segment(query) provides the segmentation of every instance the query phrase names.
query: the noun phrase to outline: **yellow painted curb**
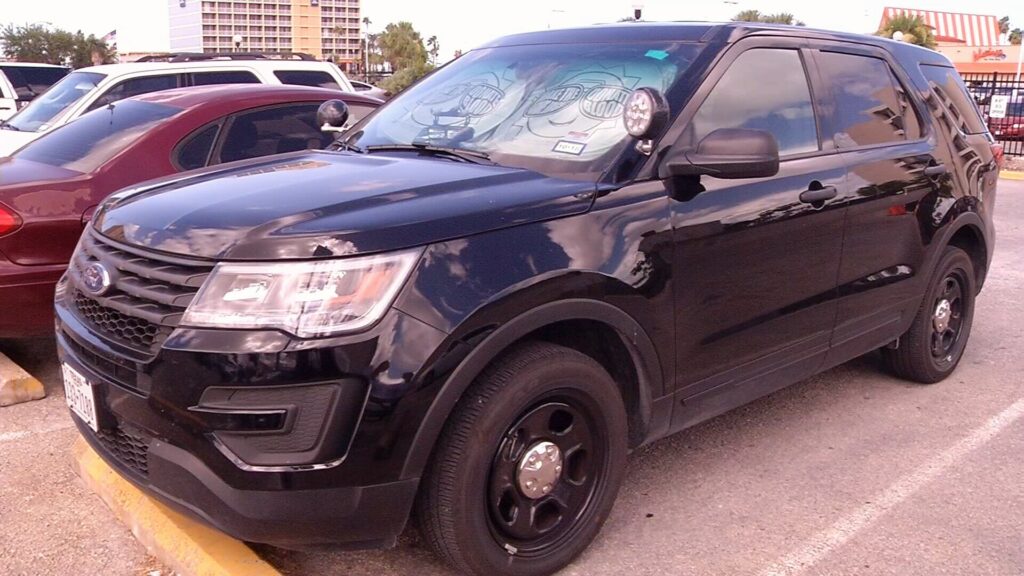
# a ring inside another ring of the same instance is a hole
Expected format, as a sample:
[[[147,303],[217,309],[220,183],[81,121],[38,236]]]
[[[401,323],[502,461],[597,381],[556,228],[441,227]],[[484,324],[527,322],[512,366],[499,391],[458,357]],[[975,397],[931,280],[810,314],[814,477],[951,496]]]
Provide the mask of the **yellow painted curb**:
[[[41,399],[45,397],[45,390],[42,383],[0,352],[0,407]]]
[[[86,484],[101,497],[120,520],[130,528],[136,539],[144,545],[150,553],[181,576],[219,576],[223,575],[266,576],[280,576],[279,572],[260,558],[242,542],[184,516],[149,497],[110,468],[82,437],[77,437],[72,450],[78,473]]]
[[[1012,180],[1024,180],[1024,172],[1014,171],[1000,171],[1000,178]]]

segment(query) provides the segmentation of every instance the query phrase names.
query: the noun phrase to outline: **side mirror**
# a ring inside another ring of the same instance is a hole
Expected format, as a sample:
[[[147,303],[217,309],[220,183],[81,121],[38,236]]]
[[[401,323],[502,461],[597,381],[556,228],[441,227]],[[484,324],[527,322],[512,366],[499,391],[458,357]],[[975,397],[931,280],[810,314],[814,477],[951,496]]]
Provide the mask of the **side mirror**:
[[[718,178],[735,179],[769,177],[779,173],[779,154],[777,141],[771,133],[761,130],[723,128],[714,131],[703,138],[694,149],[685,149],[669,155],[659,169],[659,177],[664,179],[672,177],[709,175]]]
[[[319,106],[317,113],[317,122],[321,127],[321,131],[339,133],[345,131],[345,126],[349,116],[348,105],[343,101],[335,99],[326,101]]]

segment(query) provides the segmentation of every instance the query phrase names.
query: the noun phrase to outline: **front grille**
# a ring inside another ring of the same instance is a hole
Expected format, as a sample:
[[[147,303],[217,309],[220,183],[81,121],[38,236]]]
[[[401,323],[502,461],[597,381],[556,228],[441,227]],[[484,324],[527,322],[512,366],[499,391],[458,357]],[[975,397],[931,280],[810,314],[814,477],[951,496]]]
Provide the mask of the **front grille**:
[[[213,264],[205,261],[159,255],[119,245],[90,230],[83,237],[69,268],[71,302],[79,317],[90,325],[101,336],[142,352],[153,353],[179,322],[186,309],[211,271]],[[82,288],[81,276],[85,269],[98,261],[109,273],[111,285],[106,292],[96,296],[86,293]]]
[[[105,307],[97,301],[87,297],[76,290],[74,298],[74,304],[80,315],[103,333],[138,348],[150,349],[160,331],[160,326],[141,318],[129,316],[111,308]]]
[[[96,373],[115,383],[142,393],[148,393],[148,386],[142,386],[143,382],[138,378],[138,365],[133,361],[113,356],[106,356],[95,350],[90,346],[81,343],[66,332],[62,336],[62,342],[74,355],[77,360]]]
[[[120,427],[110,430],[100,430],[95,435],[104,448],[119,462],[143,476],[148,476],[148,451],[149,439],[142,435],[130,432]]]

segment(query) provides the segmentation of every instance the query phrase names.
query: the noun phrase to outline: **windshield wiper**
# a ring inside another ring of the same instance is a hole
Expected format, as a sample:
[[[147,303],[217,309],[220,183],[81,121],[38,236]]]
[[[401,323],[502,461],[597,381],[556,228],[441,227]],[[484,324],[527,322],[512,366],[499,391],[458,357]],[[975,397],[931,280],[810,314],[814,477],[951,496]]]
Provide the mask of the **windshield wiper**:
[[[1,121],[0,122],[0,128],[16,131],[22,131],[18,127],[12,124],[10,124],[7,120],[3,120]]]
[[[381,145],[367,146],[366,152],[395,150],[398,151],[419,151],[439,155],[443,155],[459,159],[468,162],[478,164],[487,164],[491,165],[495,164],[487,153],[479,151],[450,147],[436,146],[424,143],[415,143],[411,144],[401,144]]]

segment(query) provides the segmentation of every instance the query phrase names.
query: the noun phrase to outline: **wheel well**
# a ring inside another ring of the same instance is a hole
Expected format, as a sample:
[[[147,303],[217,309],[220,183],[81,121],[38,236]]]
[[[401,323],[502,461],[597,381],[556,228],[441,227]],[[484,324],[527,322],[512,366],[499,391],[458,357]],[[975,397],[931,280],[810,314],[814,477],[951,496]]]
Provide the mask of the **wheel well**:
[[[978,230],[973,225],[965,225],[954,233],[949,242],[949,245],[958,247],[963,250],[970,256],[975,272],[976,285],[979,291],[986,276],[987,258],[987,249],[983,238]]]
[[[574,349],[591,357],[601,365],[618,385],[627,411],[630,447],[635,447],[642,443],[646,434],[647,424],[644,417],[644,400],[641,396],[640,375],[637,368],[637,361],[620,335],[615,329],[601,322],[592,320],[575,319],[556,322],[542,327],[524,336],[520,341],[529,340],[538,340],[552,343]]]

